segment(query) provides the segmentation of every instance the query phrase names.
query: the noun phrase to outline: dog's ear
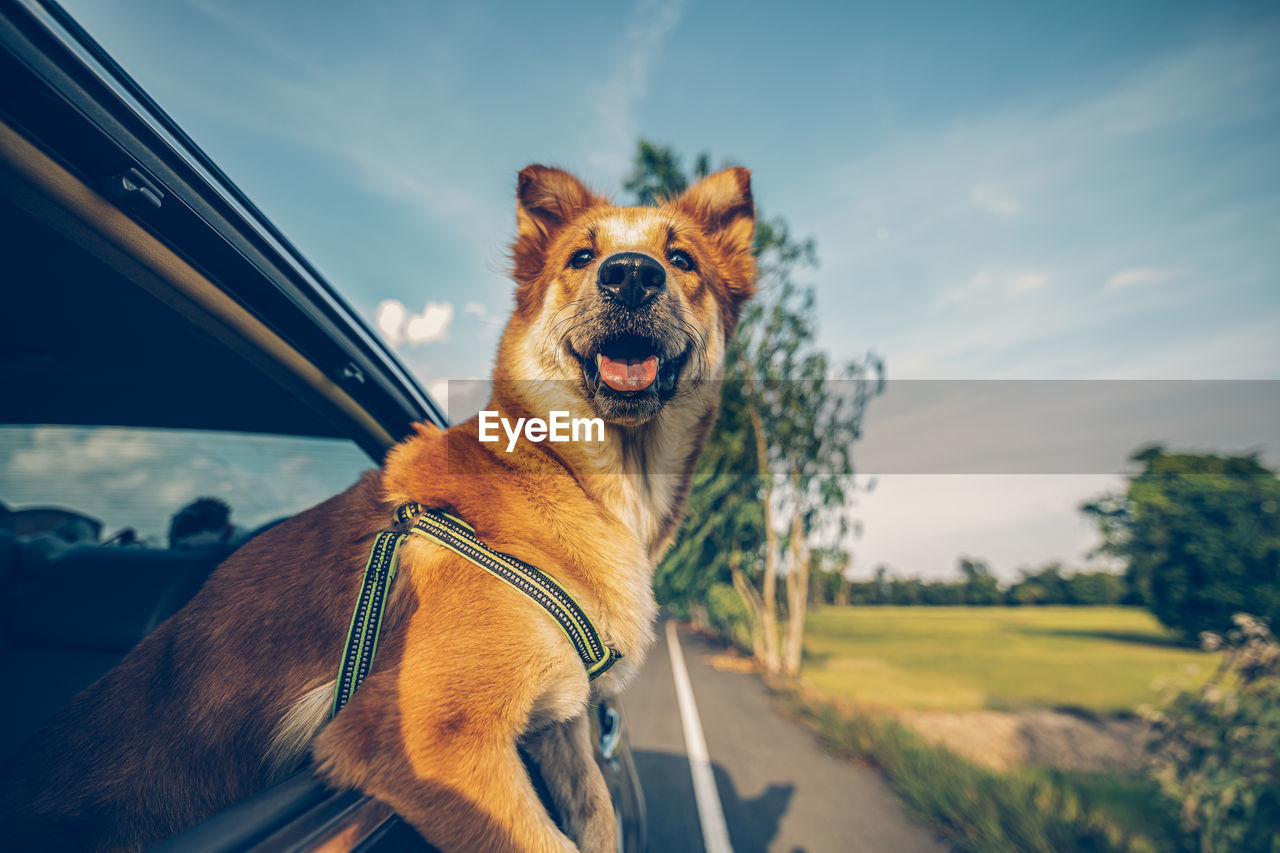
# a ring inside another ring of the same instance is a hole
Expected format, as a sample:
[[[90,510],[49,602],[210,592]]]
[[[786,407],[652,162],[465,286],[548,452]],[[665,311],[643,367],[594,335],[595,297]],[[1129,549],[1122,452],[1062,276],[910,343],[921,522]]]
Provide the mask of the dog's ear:
[[[542,267],[544,253],[553,236],[578,212],[607,202],[592,192],[576,178],[563,170],[539,165],[530,165],[519,173],[517,191],[517,237],[513,250],[517,279],[527,281],[537,276]]]
[[[727,282],[734,295],[742,300],[754,291],[755,268],[753,250],[755,211],[750,182],[750,171],[742,167],[733,167],[708,176],[685,191],[674,203],[677,208],[700,223],[719,250],[726,269]]]

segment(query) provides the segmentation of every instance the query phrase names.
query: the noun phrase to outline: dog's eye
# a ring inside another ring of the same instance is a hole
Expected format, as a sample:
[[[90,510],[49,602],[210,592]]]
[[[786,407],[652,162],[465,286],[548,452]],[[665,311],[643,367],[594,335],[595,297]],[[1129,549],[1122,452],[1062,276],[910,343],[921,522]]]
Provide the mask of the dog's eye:
[[[584,249],[576,252],[570,257],[569,264],[575,269],[583,269],[595,258],[594,253],[588,249]]]
[[[692,258],[685,252],[678,250],[673,250],[668,255],[669,261],[677,268],[684,271],[689,271],[694,269],[694,264]]]

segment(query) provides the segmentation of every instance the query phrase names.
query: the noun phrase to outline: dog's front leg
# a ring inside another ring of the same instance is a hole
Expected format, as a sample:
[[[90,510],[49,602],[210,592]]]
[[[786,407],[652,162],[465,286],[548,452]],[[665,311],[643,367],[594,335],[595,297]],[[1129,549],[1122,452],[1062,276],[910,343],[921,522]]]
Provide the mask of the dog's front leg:
[[[594,757],[594,748],[588,719],[585,713],[569,721],[537,730],[526,735],[522,743],[539,768],[560,814],[566,831],[578,844],[583,853],[609,853],[617,847],[616,819],[607,785]]]
[[[446,853],[493,851],[500,853],[573,853],[575,846],[557,829],[539,800],[512,739],[458,735],[446,743],[423,744],[399,737],[383,740],[379,725],[366,730],[367,719],[340,716],[318,738],[314,752],[321,775],[336,786],[357,788],[386,802],[429,841]]]

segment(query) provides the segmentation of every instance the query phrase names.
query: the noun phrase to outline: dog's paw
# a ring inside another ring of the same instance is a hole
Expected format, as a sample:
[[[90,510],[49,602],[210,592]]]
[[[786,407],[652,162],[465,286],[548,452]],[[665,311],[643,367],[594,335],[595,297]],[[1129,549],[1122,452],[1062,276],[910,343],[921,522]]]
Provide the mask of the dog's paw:
[[[598,810],[585,823],[579,832],[575,833],[579,848],[582,853],[615,853],[619,850],[617,822],[613,809]]]

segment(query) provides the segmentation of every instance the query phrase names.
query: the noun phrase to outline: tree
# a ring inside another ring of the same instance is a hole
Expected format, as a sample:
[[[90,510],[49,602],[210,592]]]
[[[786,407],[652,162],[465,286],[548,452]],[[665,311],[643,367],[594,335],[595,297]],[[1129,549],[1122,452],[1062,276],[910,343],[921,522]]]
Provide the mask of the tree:
[[[1067,603],[1075,605],[1097,606],[1102,605],[1115,605],[1120,603],[1126,598],[1127,586],[1122,577],[1110,571],[1094,571],[1092,572],[1078,572],[1066,578]]]
[[[1001,603],[1002,597],[996,578],[985,561],[962,557],[958,565],[963,578],[963,602],[971,606],[988,606]]]
[[[1061,563],[1051,562],[1046,564],[1038,570],[1026,569],[1021,570],[1021,578],[1007,589],[1006,596],[1009,604],[1028,605],[1047,605],[1067,603],[1067,583],[1063,576]]]
[[[890,580],[888,587],[888,603],[893,605],[910,606],[922,604],[924,596],[923,592],[924,584],[919,578],[895,578]]]
[[[824,549],[814,554],[816,570],[810,595],[810,604],[823,603],[843,606],[849,604],[853,585],[846,574],[851,561],[849,553],[842,549]]]
[[[775,299],[753,305],[738,335],[737,357],[741,363],[744,390],[757,439],[758,467],[763,471],[762,486],[766,527],[766,559],[763,598],[769,601],[780,558],[785,558],[787,630],[778,647],[781,669],[789,675],[800,672],[804,625],[814,548],[841,549],[851,532],[846,513],[854,485],[853,444],[858,440],[867,403],[883,389],[883,365],[873,357],[834,370],[825,353],[815,348],[816,325],[813,291],[794,286],[787,265],[774,268]],[[785,228],[778,227],[765,237],[787,243]],[[777,669],[770,650],[766,649],[765,668]]]
[[[738,591],[754,623],[758,616],[759,602],[753,602],[743,585],[747,577],[762,573],[761,559],[764,540],[764,519],[756,461],[755,440],[742,395],[742,383],[730,382],[723,384],[721,406],[715,429],[694,470],[683,524],[672,547],[657,569],[654,582],[660,601],[669,604],[677,603],[696,609],[708,601],[713,587],[726,584]],[[727,638],[736,632],[734,626],[716,625]],[[746,626],[754,638],[759,629],[758,623]]]
[[[1131,458],[1144,467],[1130,478],[1124,494],[1110,493],[1081,508],[1098,523],[1103,542],[1101,551],[1125,560],[1127,579],[1158,619],[1191,641],[1204,631],[1223,633],[1230,629],[1234,612],[1251,612],[1280,625],[1280,479],[1253,455],[1167,454],[1162,447],[1154,446],[1141,450]]]
[[[632,171],[623,184],[624,189],[633,194],[635,204],[647,206],[657,204],[660,200],[677,196],[684,192],[691,183],[709,175],[711,171],[709,154],[704,152],[697,157],[692,172],[692,181],[685,174],[679,162],[679,158],[671,148],[642,139],[638,143]]]
[[[867,401],[883,390],[883,364],[875,356],[837,368],[815,347],[816,325],[813,289],[797,286],[792,277],[798,270],[817,266],[814,242],[794,240],[784,220],[757,216],[755,247],[761,295],[745,309],[727,353],[720,419],[695,472],[687,517],[674,547],[658,572],[658,590],[663,599],[708,592],[727,576],[752,617],[752,648],[767,671],[799,671],[809,581],[815,550],[839,551],[852,531],[845,513],[853,485],[852,445],[858,438]],[[690,183],[671,149],[641,140],[633,169],[624,184],[640,204],[676,194]],[[779,631],[778,577],[785,576],[788,620],[785,644]],[[694,174],[710,172],[710,156],[702,154],[695,164]],[[849,380],[834,389],[828,381],[834,377]]]

